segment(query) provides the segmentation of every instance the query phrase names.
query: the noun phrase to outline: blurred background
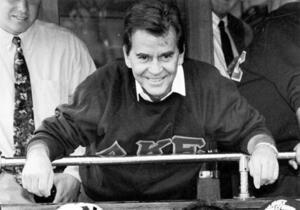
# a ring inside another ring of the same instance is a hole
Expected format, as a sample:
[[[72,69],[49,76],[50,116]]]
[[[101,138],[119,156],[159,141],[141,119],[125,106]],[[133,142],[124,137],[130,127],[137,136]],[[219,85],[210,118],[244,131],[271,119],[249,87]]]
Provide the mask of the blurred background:
[[[43,0],[42,11],[41,17],[51,22],[55,22],[71,30],[86,43],[95,62],[98,67],[116,58],[122,57],[122,22],[126,9],[136,0]],[[175,2],[182,11],[183,20],[187,22],[186,27],[188,42],[195,44],[198,40],[195,34],[205,31],[209,34],[209,30],[205,28],[205,21],[198,21],[199,18],[204,17],[206,12],[205,8],[209,1],[207,0],[195,0],[167,0]],[[268,12],[268,5],[267,0],[241,0],[232,11],[232,14],[242,19],[254,29],[260,21],[264,19]],[[202,49],[188,49],[191,57],[207,61],[210,59],[208,46],[204,46],[205,42],[200,38]],[[195,25],[195,21],[200,24],[200,29]],[[197,7],[199,8],[200,14],[197,14]],[[201,55],[204,50],[206,55]]]

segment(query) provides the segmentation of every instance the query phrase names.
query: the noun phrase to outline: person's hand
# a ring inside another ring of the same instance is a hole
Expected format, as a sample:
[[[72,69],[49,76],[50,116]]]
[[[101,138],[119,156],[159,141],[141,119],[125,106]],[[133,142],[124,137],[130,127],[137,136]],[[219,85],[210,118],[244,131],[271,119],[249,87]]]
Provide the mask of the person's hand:
[[[296,151],[296,158],[294,159],[289,160],[289,164],[296,170],[298,169],[298,164],[300,164],[300,143],[298,143],[294,148],[295,153]]]
[[[27,159],[24,168],[22,172],[22,184],[24,188],[28,190],[28,191],[41,197],[46,197],[50,196],[50,191],[52,187],[53,183],[53,172],[52,165],[48,156],[47,151],[42,148],[37,147],[29,150],[27,154]]]
[[[256,146],[250,158],[249,165],[250,174],[253,178],[254,184],[254,186],[258,189],[263,185],[271,184],[275,182],[278,177],[279,169],[277,157],[277,152],[271,147],[267,145],[263,144]]]
[[[71,175],[64,173],[56,173],[54,176],[54,184],[56,188],[56,194],[53,203],[57,203],[62,202],[66,203],[67,202],[73,202],[77,200],[79,193],[80,187],[80,183],[78,179]]]

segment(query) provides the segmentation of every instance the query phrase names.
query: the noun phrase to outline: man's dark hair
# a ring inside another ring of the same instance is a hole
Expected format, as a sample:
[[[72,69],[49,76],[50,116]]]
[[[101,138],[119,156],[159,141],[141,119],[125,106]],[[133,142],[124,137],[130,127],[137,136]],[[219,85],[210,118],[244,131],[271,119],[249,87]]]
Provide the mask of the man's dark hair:
[[[180,14],[178,7],[171,3],[163,2],[159,0],[143,0],[132,6],[127,12],[125,16],[124,23],[124,28],[123,43],[126,50],[126,54],[129,54],[132,46],[132,42],[131,38],[134,32],[138,30],[144,30],[155,36],[161,36],[167,33],[172,26],[176,32],[177,38],[177,46],[180,53],[184,52],[184,36],[182,24]]]

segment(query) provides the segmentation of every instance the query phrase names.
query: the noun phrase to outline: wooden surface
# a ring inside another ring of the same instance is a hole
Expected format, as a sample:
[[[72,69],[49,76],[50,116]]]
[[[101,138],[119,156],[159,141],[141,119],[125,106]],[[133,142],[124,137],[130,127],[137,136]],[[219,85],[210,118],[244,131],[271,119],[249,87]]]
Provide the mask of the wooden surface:
[[[210,0],[187,0],[187,10],[186,12],[188,28],[187,39],[187,57],[195,59],[202,61],[213,64],[213,43],[212,39],[213,35],[212,30],[212,18],[211,11]]]
[[[138,209],[145,210],[178,210],[182,209],[191,205],[195,205],[198,201],[175,201],[173,202],[133,202],[122,202],[124,203],[116,202],[107,202],[95,203],[99,206],[105,210],[127,210],[125,209],[132,210]],[[236,199],[222,199],[224,200],[219,200],[213,203],[218,206],[221,207],[227,206],[228,207],[234,208],[238,210],[252,210],[257,209],[261,207],[270,200],[266,199],[251,199],[243,201]],[[19,209],[26,210],[53,210],[57,209],[60,205],[48,204],[40,205],[34,204],[36,205],[31,205],[27,204],[25,205],[1,204],[1,210],[21,210]]]

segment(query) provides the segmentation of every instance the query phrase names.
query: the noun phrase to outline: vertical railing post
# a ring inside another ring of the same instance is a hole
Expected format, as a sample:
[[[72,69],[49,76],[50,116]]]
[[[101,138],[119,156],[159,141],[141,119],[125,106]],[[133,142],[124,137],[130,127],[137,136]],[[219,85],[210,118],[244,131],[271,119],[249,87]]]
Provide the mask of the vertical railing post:
[[[238,198],[242,200],[246,200],[246,199],[250,198],[248,187],[249,187],[248,182],[248,174],[249,168],[248,166],[249,156],[245,155],[242,155],[239,161],[239,165],[240,179],[240,193]]]

